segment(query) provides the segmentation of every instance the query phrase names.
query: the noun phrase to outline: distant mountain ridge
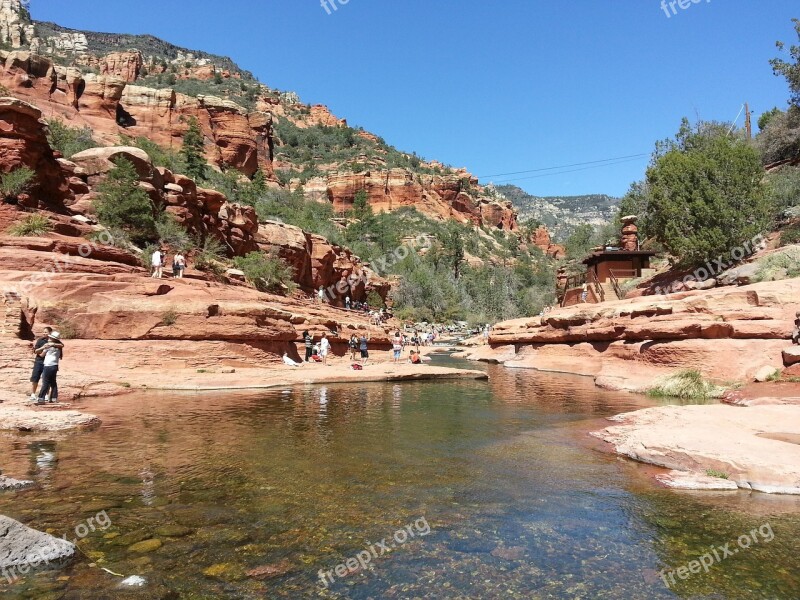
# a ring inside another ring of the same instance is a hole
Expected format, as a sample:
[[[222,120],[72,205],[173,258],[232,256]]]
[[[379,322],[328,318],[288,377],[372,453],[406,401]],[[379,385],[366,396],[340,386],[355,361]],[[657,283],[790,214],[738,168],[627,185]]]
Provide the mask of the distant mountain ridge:
[[[600,226],[612,220],[618,207],[620,199],[603,194],[596,194],[569,196],[542,197],[531,195],[515,185],[496,186],[497,191],[510,200],[519,213],[520,220],[535,219],[544,224],[552,234],[554,240],[563,242],[578,225],[588,223],[594,226]]]

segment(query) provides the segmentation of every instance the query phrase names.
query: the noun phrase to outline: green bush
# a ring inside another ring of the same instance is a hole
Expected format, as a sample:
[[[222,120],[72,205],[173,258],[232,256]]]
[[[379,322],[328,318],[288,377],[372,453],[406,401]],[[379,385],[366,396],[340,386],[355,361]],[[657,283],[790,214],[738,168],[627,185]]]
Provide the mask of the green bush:
[[[694,266],[730,253],[735,248],[767,230],[774,216],[774,209],[765,192],[761,160],[756,150],[744,140],[728,134],[728,128],[718,123],[701,123],[692,128],[685,118],[675,140],[662,143],[647,171],[648,196],[646,209],[648,229],[683,266]]]
[[[753,280],[754,282],[771,281],[793,278],[800,276],[800,247],[796,246],[788,246],[778,251],[771,254],[759,261],[758,265],[758,269]]]
[[[173,309],[169,309],[162,314],[161,324],[165,326],[172,326],[177,322],[178,318],[178,313]]]
[[[156,222],[156,230],[160,241],[168,246],[172,249],[185,253],[192,249],[194,245],[192,240],[184,227],[178,223],[173,215],[166,213]]]
[[[89,127],[77,128],[70,127],[59,119],[48,119],[46,122],[48,126],[48,130],[47,137],[51,147],[60,152],[64,157],[68,158],[77,153],[92,148],[97,147],[97,143],[93,140],[93,132]]]
[[[246,278],[256,289],[266,292],[283,292],[292,293],[296,288],[293,269],[277,256],[269,256],[261,252],[252,252],[243,257],[236,257],[233,264],[244,273]]]
[[[45,234],[52,230],[52,226],[48,218],[40,214],[31,214],[26,217],[20,222],[12,226],[9,230],[10,235],[18,237],[37,237]]]
[[[20,167],[8,173],[0,175],[0,191],[5,199],[11,198],[16,199],[19,195],[28,190],[29,187],[36,175],[34,171],[26,167]]]
[[[784,229],[781,233],[781,246],[786,246],[791,245],[800,244],[800,224],[794,224]]]
[[[685,370],[665,378],[656,386],[647,391],[651,397],[679,398],[686,400],[706,400],[720,397],[725,389],[716,386],[710,382],[706,381],[698,370]]]
[[[120,229],[126,233],[135,244],[155,241],[157,237],[156,223],[153,204],[144,190],[138,186],[139,179],[133,163],[123,158],[117,160],[115,168],[110,171],[105,179],[97,188],[99,195],[95,203],[95,209],[99,222],[109,229]]]
[[[160,145],[147,138],[141,137],[134,138],[127,136],[122,136],[122,143],[125,145],[136,147],[146,152],[151,159],[154,165],[158,167],[163,167],[174,173],[187,174],[188,169],[187,164],[183,156],[178,152]]]
[[[200,246],[194,260],[195,267],[199,270],[209,272],[220,277],[225,270],[222,264],[226,257],[226,253],[223,244],[213,237],[208,237]]]

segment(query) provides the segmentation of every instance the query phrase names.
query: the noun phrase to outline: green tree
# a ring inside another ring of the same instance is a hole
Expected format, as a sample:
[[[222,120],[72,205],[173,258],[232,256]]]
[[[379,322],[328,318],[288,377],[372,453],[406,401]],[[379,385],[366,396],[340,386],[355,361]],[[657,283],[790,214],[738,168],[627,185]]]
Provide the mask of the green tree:
[[[787,61],[780,58],[771,59],[770,63],[776,76],[782,76],[786,79],[790,89],[791,95],[790,101],[794,108],[800,109],[800,45],[791,45],[788,50],[790,61]],[[800,40],[800,19],[793,19],[794,28]],[[779,41],[775,44],[780,51],[786,51],[786,47],[783,42]]]
[[[649,189],[647,212],[648,227],[659,242],[684,266],[693,266],[729,253],[767,228],[773,215],[773,208],[766,196],[763,184],[763,169],[757,151],[739,136],[731,136],[718,124],[700,123],[692,129],[685,119],[676,140],[662,145],[663,152],[657,152],[646,176]]]
[[[252,252],[243,257],[235,257],[234,262],[235,266],[245,274],[246,279],[260,291],[271,292],[280,292],[285,291],[289,293],[295,290],[294,274],[292,268],[277,256],[267,255],[262,252]]]
[[[181,151],[187,165],[187,175],[197,180],[204,180],[206,177],[206,161],[204,155],[204,137],[198,121],[194,116],[189,119],[189,127],[183,139]]]
[[[152,242],[157,238],[156,221],[154,217],[154,207],[146,193],[139,185],[139,178],[133,163],[121,157],[115,163],[115,167],[108,174],[106,178],[98,187],[99,196],[95,202],[95,208],[99,222],[110,229],[122,229],[134,243]]]
[[[764,113],[759,117],[758,122],[758,127],[760,131],[765,131],[771,121],[777,116],[783,113],[783,111],[777,107],[776,107]]]
[[[461,268],[465,258],[464,237],[461,226],[457,223],[451,221],[447,225],[442,234],[442,253],[451,270],[453,277],[457,280],[461,274]]]
[[[65,157],[68,158],[77,153],[98,146],[93,139],[93,133],[91,129],[87,127],[81,128],[74,128],[67,126],[61,119],[50,119],[46,121],[48,127],[47,134],[48,141],[52,147],[59,152]]]
[[[568,259],[572,260],[583,259],[595,245],[595,231],[593,226],[587,223],[585,223],[576,227],[567,239],[565,243],[566,255]]]

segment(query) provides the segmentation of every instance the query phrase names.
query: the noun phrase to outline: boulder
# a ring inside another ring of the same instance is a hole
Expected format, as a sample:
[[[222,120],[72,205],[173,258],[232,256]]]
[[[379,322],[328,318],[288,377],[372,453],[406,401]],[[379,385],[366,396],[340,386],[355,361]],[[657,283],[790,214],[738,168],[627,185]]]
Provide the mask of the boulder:
[[[764,382],[769,381],[775,377],[776,375],[780,373],[780,369],[769,365],[765,365],[757,370],[754,376],[754,380],[757,382]]]
[[[800,363],[800,346],[793,346],[793,347],[783,350],[782,354],[784,366],[789,367],[796,364]]]
[[[5,516],[0,515],[0,569],[6,570],[9,574],[17,572],[24,574],[31,568],[67,559],[73,556],[75,552],[75,546],[70,542],[30,528],[15,520]]]
[[[71,161],[84,169],[90,178],[106,174],[116,166],[114,160],[125,159],[133,164],[141,180],[148,182],[153,180],[156,171],[148,154],[139,148],[122,146],[92,148],[78,153],[71,157]]]
[[[33,481],[25,480],[18,480],[7,477],[3,475],[0,475],[0,490],[20,489],[32,486],[34,483]]]

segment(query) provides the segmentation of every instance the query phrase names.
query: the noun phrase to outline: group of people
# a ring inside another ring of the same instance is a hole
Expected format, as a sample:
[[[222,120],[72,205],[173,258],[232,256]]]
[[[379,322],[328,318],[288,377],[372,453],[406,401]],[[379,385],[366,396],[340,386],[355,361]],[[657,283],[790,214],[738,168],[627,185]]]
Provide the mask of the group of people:
[[[327,333],[323,333],[319,341],[315,341],[313,335],[308,331],[304,331],[302,335],[305,348],[305,357],[303,362],[298,362],[289,357],[287,352],[283,352],[283,361],[287,366],[300,367],[303,363],[316,362],[326,365],[331,346]],[[419,364],[423,362],[419,347],[423,337],[418,334],[410,338],[404,335],[397,330],[392,340],[393,359],[395,363],[400,362],[405,347],[410,343],[416,345],[416,350],[411,350],[407,361],[412,364]],[[363,332],[359,334],[353,333],[348,340],[348,346],[352,363],[354,368],[366,366],[370,358],[368,346],[371,338],[368,333]]]
[[[151,277],[161,279],[163,276],[163,269],[167,262],[167,251],[159,247],[151,254]],[[173,278],[182,278],[187,264],[186,258],[181,251],[177,250],[173,255],[172,260],[172,272]]]

